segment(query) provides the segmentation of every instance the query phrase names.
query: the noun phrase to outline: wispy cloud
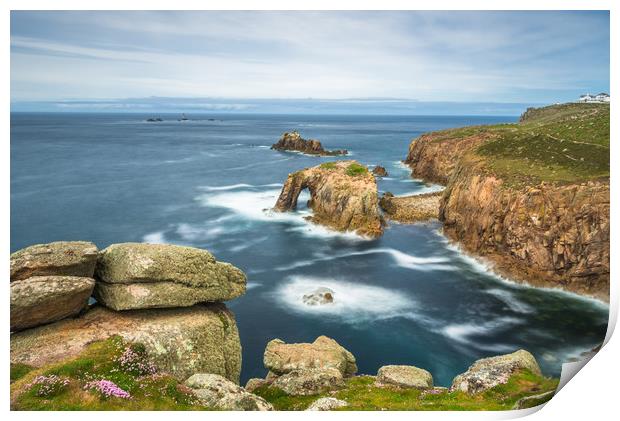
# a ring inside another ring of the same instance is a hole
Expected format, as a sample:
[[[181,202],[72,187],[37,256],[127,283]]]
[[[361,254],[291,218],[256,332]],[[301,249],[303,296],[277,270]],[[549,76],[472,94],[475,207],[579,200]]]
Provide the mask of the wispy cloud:
[[[324,98],[380,97],[413,98],[428,101],[525,101],[552,102],[571,99],[580,92],[609,90],[609,15],[605,12],[212,12],[11,12],[11,83],[12,101],[163,96],[182,97],[287,98],[319,97]]]

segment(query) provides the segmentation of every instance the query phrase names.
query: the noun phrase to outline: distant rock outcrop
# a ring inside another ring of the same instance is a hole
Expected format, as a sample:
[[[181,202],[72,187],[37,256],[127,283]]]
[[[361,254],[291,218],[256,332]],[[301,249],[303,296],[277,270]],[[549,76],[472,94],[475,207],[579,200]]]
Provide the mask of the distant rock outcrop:
[[[372,171],[373,175],[381,177],[386,177],[388,176],[388,172],[387,171],[383,166],[378,165],[374,167]]]
[[[113,244],[100,253],[96,270],[97,283],[95,293],[96,299],[114,310],[122,310],[148,308],[185,307],[201,302],[212,302],[229,300],[244,294],[246,289],[246,276],[242,271],[228,263],[217,262],[211,253],[202,249],[172,245],[134,243]]]
[[[479,393],[498,385],[506,383],[513,374],[520,370],[528,370],[533,374],[539,376],[543,376],[537,362],[533,355],[524,350],[520,350],[513,353],[481,359],[476,361],[466,372],[455,377],[450,390],[453,391],[460,391],[472,394]]]
[[[339,231],[353,231],[361,235],[377,237],[383,233],[383,221],[378,208],[377,186],[375,179],[366,168],[355,161],[338,161],[326,163],[290,174],[283,187],[274,209],[282,212],[296,209],[299,194],[307,187],[310,192],[311,198],[308,204],[313,211],[313,216],[309,218],[313,222],[324,225]]]
[[[272,145],[271,149],[283,151],[295,151],[313,155],[328,156],[345,155],[349,152],[345,150],[337,150],[329,151],[324,149],[320,141],[312,139],[309,140],[303,139],[297,131],[284,133],[277,143]]]

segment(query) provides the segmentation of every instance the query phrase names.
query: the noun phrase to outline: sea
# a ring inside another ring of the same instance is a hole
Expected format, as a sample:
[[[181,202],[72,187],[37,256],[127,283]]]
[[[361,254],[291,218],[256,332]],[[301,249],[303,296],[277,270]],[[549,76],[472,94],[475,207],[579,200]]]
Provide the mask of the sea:
[[[390,223],[381,238],[370,240],[351,233],[338,233],[308,222],[307,193],[301,198],[296,212],[276,213],[271,210],[289,173],[335,159],[354,159],[367,166],[383,165],[390,175],[377,181],[379,191],[402,195],[420,194],[442,188],[410,177],[410,169],[403,165],[410,141],[424,132],[462,126],[514,122],[517,117],[439,116],[187,114],[188,121],[180,121],[177,114],[11,113],[10,244],[12,252],[32,244],[64,240],[89,240],[104,248],[112,243],[131,242],[165,243],[192,246],[211,251],[218,260],[232,263],[248,274],[247,294],[226,303],[236,316],[243,350],[242,383],[253,377],[264,377],[263,354],[267,342],[277,337],[286,342],[311,342],[321,334],[333,338],[356,356],[360,374],[375,375],[379,367],[390,364],[412,364],[432,372],[436,385],[449,386],[453,377],[467,369],[476,359],[525,349],[534,354],[546,376],[560,376],[562,364],[599,345],[606,334],[609,307],[601,302],[556,290],[530,288],[495,275],[483,262],[467,255],[443,235],[439,221],[409,225]],[[284,132],[298,130],[304,138],[319,139],[326,149],[349,149],[347,157],[318,157],[269,149]],[[301,297],[320,286],[334,290],[334,304],[321,306],[306,306]],[[161,117],[163,122],[146,122],[149,117]]]

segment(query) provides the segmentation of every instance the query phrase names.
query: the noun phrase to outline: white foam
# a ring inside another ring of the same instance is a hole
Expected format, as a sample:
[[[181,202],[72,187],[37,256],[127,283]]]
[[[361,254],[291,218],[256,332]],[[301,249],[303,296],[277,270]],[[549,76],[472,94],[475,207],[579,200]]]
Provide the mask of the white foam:
[[[167,242],[163,231],[157,231],[159,232],[154,232],[143,236],[143,242],[145,243],[158,244],[166,244]]]
[[[229,251],[234,252],[238,252],[246,249],[268,239],[268,236],[264,236],[253,240],[249,240],[244,242],[243,243],[229,248]]]
[[[219,226],[208,228],[197,227],[193,225],[185,223],[182,223],[177,225],[176,233],[184,240],[192,242],[196,241],[205,240],[209,240],[214,238],[221,234],[227,232],[223,227]]]
[[[499,331],[504,330],[509,327],[525,323],[523,320],[511,317],[501,317],[485,322],[474,322],[454,324],[447,325],[440,330],[443,334],[459,344],[466,345],[473,348],[497,352],[510,352],[515,350],[514,346],[502,344],[485,344],[480,341],[470,338],[473,336],[483,336],[493,334]]]
[[[253,282],[248,282],[246,285],[246,289],[249,290],[259,287],[263,286],[262,285],[261,283]]]
[[[517,299],[514,294],[507,290],[503,289],[490,289],[483,291],[492,295],[496,297],[509,307],[513,311],[518,313],[527,314],[535,313],[535,309],[531,306]]]
[[[283,184],[276,183],[260,185],[252,185],[244,183],[240,183],[236,184],[220,186],[199,186],[198,189],[205,191],[223,191],[243,189],[249,189],[267,187],[281,187]]]
[[[429,271],[433,270],[452,271],[457,268],[450,264],[450,258],[438,256],[436,257],[421,257],[405,253],[393,248],[374,248],[366,250],[350,252],[338,254],[324,255],[315,255],[315,258],[298,261],[290,264],[276,267],[275,270],[280,271],[285,271],[301,267],[310,266],[318,262],[328,261],[348,257],[374,254],[381,253],[387,254],[391,256],[397,266],[412,270]]]
[[[403,317],[410,317],[416,309],[416,302],[404,293],[396,290],[336,279],[300,276],[292,276],[283,284],[278,287],[272,296],[277,302],[292,311],[311,315],[328,315],[340,318],[349,322],[361,322],[373,320]],[[313,291],[319,287],[325,287],[334,291],[334,302],[329,304],[313,306],[309,306],[303,303],[302,299],[303,295]]]

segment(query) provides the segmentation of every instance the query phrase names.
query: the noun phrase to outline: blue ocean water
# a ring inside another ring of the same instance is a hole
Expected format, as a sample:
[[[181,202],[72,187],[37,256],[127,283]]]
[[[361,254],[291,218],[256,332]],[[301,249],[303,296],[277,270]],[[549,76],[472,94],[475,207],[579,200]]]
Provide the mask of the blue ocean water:
[[[266,375],[261,356],[268,341],[276,337],[288,342],[308,342],[323,334],[336,339],[357,357],[360,373],[375,374],[380,365],[411,364],[430,370],[437,384],[445,386],[476,359],[524,348],[535,354],[545,374],[559,376],[562,363],[601,343],[607,327],[608,306],[565,293],[524,287],[496,277],[445,239],[439,223],[408,225],[390,224],[382,238],[370,241],[351,234],[339,234],[305,221],[308,208],[285,214],[269,212],[288,173],[332,159],[269,150],[284,131],[298,130],[305,138],[318,138],[327,149],[349,149],[352,158],[366,165],[380,164],[387,168],[389,176],[378,181],[380,191],[390,191],[397,195],[420,193],[438,188],[410,178],[410,171],[399,162],[405,158],[410,140],[423,132],[458,126],[515,121],[512,117],[228,115],[189,115],[190,121],[178,122],[178,115],[163,115],[164,123],[145,123],[150,115],[128,114],[11,114],[11,252],[32,244],[63,240],[91,240],[101,248],[113,243],[134,241],[174,243],[209,249],[219,260],[231,262],[248,273],[248,293],[228,304],[236,316],[243,348],[242,381]],[[301,296],[321,285],[335,291],[335,305],[309,308],[301,303]]]

